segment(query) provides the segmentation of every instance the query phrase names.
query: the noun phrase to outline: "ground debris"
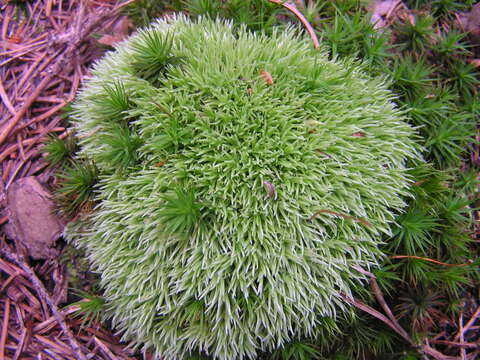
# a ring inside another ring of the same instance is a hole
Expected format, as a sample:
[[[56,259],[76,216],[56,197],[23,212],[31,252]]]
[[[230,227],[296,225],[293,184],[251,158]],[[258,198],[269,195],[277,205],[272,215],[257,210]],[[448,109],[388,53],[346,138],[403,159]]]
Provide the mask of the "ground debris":
[[[98,322],[93,322],[88,326],[82,326],[83,318],[78,314],[79,306],[57,307],[67,302],[68,273],[52,246],[63,228],[53,218],[50,196],[42,185],[53,180],[42,155],[44,141],[49,133],[63,138],[69,134],[64,127],[62,109],[72,102],[91,64],[106,51],[95,39],[106,33],[115,34],[128,32],[129,21],[121,16],[120,10],[135,0],[69,1],[45,0],[41,1],[0,1],[0,219],[0,359],[71,359],[82,358],[103,360],[120,359],[134,359],[134,352]],[[12,242],[7,240],[19,237],[40,240],[27,250],[36,260],[32,261],[20,251],[11,249]],[[17,263],[7,258],[1,250],[17,255],[28,272]],[[38,209],[38,201],[44,209]]]
[[[475,4],[471,10],[467,12],[457,14],[457,20],[459,24],[463,31],[468,32],[477,43],[480,43],[480,3]]]
[[[372,23],[376,29],[387,27],[392,17],[395,13],[396,9],[403,5],[401,0],[374,0],[370,5],[370,10],[372,14],[371,19]]]
[[[54,249],[55,243],[61,235],[64,225],[61,219],[55,215],[54,208],[54,203],[49,192],[39,183],[35,177],[26,177],[18,180],[11,185],[7,191],[7,213],[9,218],[9,222],[6,227],[9,237],[13,239],[27,249],[28,254],[35,259],[49,259],[57,256],[57,251]]]
[[[65,359],[132,360],[136,359],[133,351],[125,348],[125,344],[121,344],[118,337],[112,334],[97,321],[90,322],[88,326],[84,326],[84,319],[79,314],[80,309],[79,305],[73,304],[60,309],[52,303],[54,299],[48,292],[30,266],[18,256],[14,254],[8,245],[0,238],[0,359],[26,360],[35,359]],[[37,265],[35,270],[40,273]]]
[[[107,46],[114,46],[118,43],[126,39],[129,35],[134,26],[129,18],[125,16],[121,16],[112,26],[111,33],[104,34],[101,38],[97,39],[99,43]]]

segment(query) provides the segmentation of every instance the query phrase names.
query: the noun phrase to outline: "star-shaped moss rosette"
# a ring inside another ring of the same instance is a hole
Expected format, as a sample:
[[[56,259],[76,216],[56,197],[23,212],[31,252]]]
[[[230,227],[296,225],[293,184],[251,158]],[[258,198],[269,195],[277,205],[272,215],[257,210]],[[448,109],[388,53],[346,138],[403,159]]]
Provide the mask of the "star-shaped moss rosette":
[[[267,35],[255,34],[221,21],[177,19],[160,21],[129,39],[95,65],[92,78],[85,84],[74,107],[74,129],[80,141],[76,161],[85,161],[98,170],[98,181],[89,197],[89,210],[75,216],[66,233],[68,238],[85,250],[94,269],[101,274],[108,315],[126,339],[132,339],[167,359],[181,359],[192,353],[206,353],[220,359],[254,358],[259,352],[277,349],[292,339],[315,335],[324,321],[346,307],[340,296],[361,286],[362,275],[354,267],[372,268],[383,255],[378,248],[382,234],[388,234],[396,213],[404,207],[404,197],[409,195],[406,161],[419,158],[413,129],[405,123],[404,113],[396,108],[383,79],[370,79],[354,61],[329,60],[325,50],[317,50],[293,28]],[[62,178],[68,182],[68,169]]]

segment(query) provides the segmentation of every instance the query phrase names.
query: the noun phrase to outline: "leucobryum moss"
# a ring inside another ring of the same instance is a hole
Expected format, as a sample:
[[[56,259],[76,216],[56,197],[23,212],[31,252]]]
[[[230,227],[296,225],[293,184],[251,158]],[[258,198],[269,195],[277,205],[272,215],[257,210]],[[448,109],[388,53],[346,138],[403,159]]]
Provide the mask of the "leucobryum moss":
[[[348,307],[341,298],[362,285],[363,276],[355,268],[371,269],[383,255],[378,248],[383,234],[390,234],[390,225],[404,206],[410,183],[406,163],[419,157],[413,129],[405,121],[403,112],[397,108],[383,78],[369,78],[353,60],[329,60],[325,50],[317,50],[294,28],[275,32],[270,36],[252,33],[224,22],[202,19],[192,22],[182,17],[158,22],[128,39],[96,64],[75,105],[73,124],[80,143],[76,159],[92,161],[99,170],[94,199],[94,210],[76,217],[65,232],[68,238],[85,251],[94,269],[100,273],[108,315],[126,339],[132,339],[166,359],[179,359],[203,352],[219,359],[255,358],[260,352],[274,350],[297,338],[317,335],[325,321]]]

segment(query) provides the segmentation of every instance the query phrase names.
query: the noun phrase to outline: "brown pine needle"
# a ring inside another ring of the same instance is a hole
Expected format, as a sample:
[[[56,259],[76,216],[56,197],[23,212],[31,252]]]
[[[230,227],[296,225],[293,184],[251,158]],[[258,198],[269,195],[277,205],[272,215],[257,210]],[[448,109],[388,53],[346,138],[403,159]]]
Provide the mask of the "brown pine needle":
[[[297,8],[294,4],[287,2],[283,0],[268,0],[271,2],[282,6],[294,14],[302,23],[306,29],[312,40],[314,45],[314,48],[317,49],[320,47],[319,42],[318,37],[317,37],[313,28],[305,17]]]
[[[398,255],[396,256],[391,256],[388,258],[395,259],[402,259],[406,258],[423,260],[426,261],[445,266],[455,267],[460,266],[467,266],[471,265],[471,262],[459,264],[450,264],[446,263],[436,260],[425,257],[416,256],[402,255]]]
[[[7,297],[4,307],[4,317],[2,327],[2,331],[0,341],[0,359],[4,359],[5,354],[4,354],[7,336],[10,317],[10,298]]]

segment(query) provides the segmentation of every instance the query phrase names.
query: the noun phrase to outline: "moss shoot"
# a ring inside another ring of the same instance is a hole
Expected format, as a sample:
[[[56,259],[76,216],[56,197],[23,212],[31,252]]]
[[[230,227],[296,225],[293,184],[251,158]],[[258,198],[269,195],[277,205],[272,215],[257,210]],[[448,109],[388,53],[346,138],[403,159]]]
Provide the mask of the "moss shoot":
[[[292,28],[267,36],[250,32],[221,21],[201,20],[194,22],[181,18],[160,21],[130,38],[96,64],[74,107],[74,127],[81,144],[76,160],[93,162],[98,170],[93,210],[76,217],[67,230],[67,237],[85,251],[94,269],[100,273],[106,300],[107,315],[124,335],[167,359],[187,358],[190,354],[205,353],[219,359],[255,358],[260,352],[281,348],[286,342],[321,332],[323,323],[348,307],[340,297],[360,287],[363,276],[354,268],[372,269],[383,256],[378,247],[410,193],[406,163],[419,157],[413,129],[405,121],[403,112],[397,108],[383,78],[371,78],[362,71],[362,65],[350,60],[330,60],[324,50],[314,50],[308,40]]]

